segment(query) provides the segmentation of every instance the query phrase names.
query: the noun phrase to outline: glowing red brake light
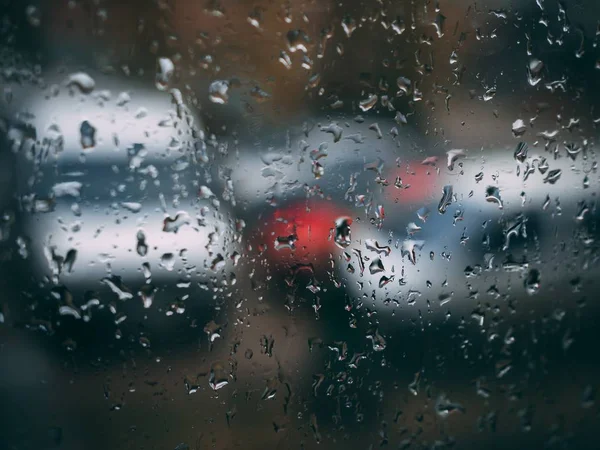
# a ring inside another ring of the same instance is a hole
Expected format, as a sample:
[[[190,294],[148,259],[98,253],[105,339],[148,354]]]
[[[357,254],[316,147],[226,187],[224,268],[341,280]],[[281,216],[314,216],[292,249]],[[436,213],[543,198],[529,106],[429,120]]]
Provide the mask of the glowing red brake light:
[[[267,252],[269,259],[278,261],[285,260],[293,260],[301,262],[320,262],[325,260],[331,252],[335,252],[336,246],[331,232],[335,227],[335,222],[339,217],[348,216],[348,212],[328,201],[323,200],[298,202],[275,210],[271,217],[267,218],[265,229],[261,234],[262,242],[268,245]]]

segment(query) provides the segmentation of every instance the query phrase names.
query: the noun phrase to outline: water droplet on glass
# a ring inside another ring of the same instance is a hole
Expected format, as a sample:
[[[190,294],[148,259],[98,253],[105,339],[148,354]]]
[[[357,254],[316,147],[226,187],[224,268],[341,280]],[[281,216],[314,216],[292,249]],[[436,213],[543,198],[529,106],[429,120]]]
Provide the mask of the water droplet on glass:
[[[292,251],[296,249],[295,244],[298,239],[297,235],[293,234],[288,236],[281,236],[276,238],[274,245],[275,250],[280,251],[285,249],[292,250]]]
[[[67,86],[75,86],[83,93],[88,94],[94,90],[95,86],[95,80],[91,76],[84,72],[76,72],[69,76],[66,82]]]
[[[116,105],[120,107],[124,106],[131,101],[130,93],[123,91],[118,96],[116,100]]]
[[[538,293],[541,283],[541,275],[538,269],[530,269],[525,279],[524,284],[527,294],[532,295]]]
[[[70,181],[66,182],[56,183],[52,188],[52,192],[55,197],[60,197],[69,196],[77,198],[81,197],[80,196],[82,187],[82,183],[77,181]]]
[[[392,22],[391,28],[397,35],[399,35],[403,34],[406,29],[405,23],[399,18],[398,18]]]
[[[562,173],[562,169],[555,169],[549,171],[544,180],[544,183],[555,184],[560,178]]]
[[[215,391],[227,386],[228,382],[228,375],[222,363],[218,362],[212,364],[209,376],[209,386]]]
[[[397,92],[397,96],[407,96],[410,94],[412,85],[411,80],[405,77],[401,76],[399,77],[398,77],[396,81],[399,91]]]
[[[28,5],[25,11],[28,23],[33,27],[39,27],[41,23],[41,13],[39,9],[35,6],[33,5]]]
[[[344,31],[347,37],[350,38],[352,34],[356,29],[357,27],[356,22],[352,17],[348,16],[346,16],[342,21],[342,28]]]
[[[487,202],[495,203],[497,204],[499,209],[503,209],[503,203],[500,195],[500,191],[498,187],[494,186],[488,186],[486,190],[486,194],[485,198]]]
[[[373,251],[379,254],[382,253],[388,257],[391,252],[391,248],[388,246],[381,246],[376,240],[370,239],[366,239],[365,241],[365,245],[368,250]]]
[[[466,156],[466,151],[462,149],[454,149],[447,152],[447,166],[449,170],[453,170],[454,168],[454,163],[459,159],[465,156]]]
[[[124,301],[133,298],[133,295],[127,286],[126,287],[121,278],[121,277],[115,275],[108,277],[102,279],[102,283],[106,285],[110,288],[113,293],[117,294],[118,298]]]
[[[300,30],[291,30],[286,34],[288,50],[293,53],[299,50],[304,53],[308,53],[308,44],[310,43],[310,39],[308,35],[304,31]]]
[[[160,263],[159,265],[168,271],[173,271],[176,260],[174,254],[169,252],[170,253],[165,253],[161,255],[160,259]]]
[[[417,250],[421,250],[425,244],[425,241],[410,240],[406,240],[402,242],[401,253],[402,257],[407,256],[412,264],[416,264],[416,254]]]
[[[441,199],[438,205],[438,211],[440,214],[444,214],[446,212],[447,208],[452,202],[453,193],[453,189],[452,185],[447,185],[443,187],[442,195],[443,194]]]
[[[290,57],[289,56],[285,51],[281,51],[280,53],[279,60],[284,66],[288,70],[292,68],[292,62]]]
[[[211,102],[218,104],[226,104],[229,99],[228,92],[230,85],[229,81],[223,80],[216,80],[211,83],[209,87],[209,98]]]
[[[211,270],[216,272],[220,271],[224,268],[226,264],[226,260],[224,258],[221,254],[217,254],[217,256],[212,260],[210,268]]]
[[[121,202],[120,205],[125,209],[133,213],[137,213],[142,209],[142,205],[141,203],[133,202]]]
[[[141,297],[143,306],[145,309],[149,309],[152,306],[156,289],[156,288],[148,283],[140,288],[139,295]],[[146,277],[147,283],[150,277]]]
[[[518,119],[512,123],[512,132],[515,137],[519,137],[523,135],[527,130],[527,127],[522,119]]]
[[[73,267],[77,258],[77,250],[73,249],[69,249],[71,250],[68,250],[65,256],[63,263],[63,265],[69,273],[73,271]]]
[[[362,111],[368,111],[374,107],[377,103],[379,97],[375,94],[370,94],[367,98],[362,100],[359,102],[359,106]]]
[[[146,237],[143,231],[142,230],[138,230],[136,237],[137,241],[136,250],[139,256],[146,256],[146,255],[148,251],[148,246],[146,243]]]
[[[509,249],[510,242],[513,237],[522,237],[527,238],[527,233],[526,229],[527,217],[520,213],[517,217],[508,221],[505,227],[504,232],[505,239],[503,247],[504,252]]]
[[[411,222],[407,225],[406,229],[407,233],[411,236],[418,232],[418,231],[422,230],[422,227],[413,222]]]
[[[385,270],[384,266],[380,258],[376,258],[370,263],[369,267],[369,271],[371,275],[378,274],[376,273],[384,272]]]
[[[91,123],[86,120],[81,123],[80,128],[80,143],[83,149],[88,149],[96,147],[96,128],[90,124]]]
[[[528,145],[524,142],[520,142],[516,147],[514,153],[514,159],[522,163],[527,159],[528,149]]]
[[[190,217],[185,211],[179,211],[173,218],[169,216],[166,217],[163,222],[163,232],[178,233],[179,228],[190,223],[191,221]]]
[[[450,401],[445,394],[441,394],[437,399],[435,403],[435,411],[438,416],[442,418],[446,418],[451,414],[459,412],[464,414],[465,408],[461,404],[454,402]]]
[[[343,130],[337,123],[332,123],[328,125],[320,127],[320,131],[332,134],[334,138],[334,142],[336,143],[340,140],[342,136]],[[349,139],[350,137],[346,138]]]
[[[539,59],[533,58],[529,62],[527,69],[527,77],[528,81],[531,86],[535,86],[541,81],[542,75],[542,71],[544,67],[544,63]]]
[[[162,57],[157,59],[157,68],[155,78],[155,85],[158,90],[163,91],[167,90],[171,81],[174,71],[175,67],[171,59],[164,57]]]
[[[426,222],[427,219],[429,215],[430,211],[426,206],[422,206],[417,212],[417,216],[422,222]]]
[[[350,226],[352,223],[352,218],[344,216],[336,219],[335,224],[335,228],[334,241],[338,247],[343,248],[347,248],[351,243],[351,230]]]

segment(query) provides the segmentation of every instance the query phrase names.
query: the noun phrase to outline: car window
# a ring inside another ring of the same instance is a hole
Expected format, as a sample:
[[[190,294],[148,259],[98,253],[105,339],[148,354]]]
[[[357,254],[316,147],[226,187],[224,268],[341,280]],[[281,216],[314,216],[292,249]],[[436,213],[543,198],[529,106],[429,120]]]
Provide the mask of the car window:
[[[2,0],[0,8],[0,328],[0,447],[8,449],[289,449],[598,448],[594,434],[599,412],[595,400],[600,363],[593,346],[599,336],[596,324],[599,263],[598,194],[599,6],[595,0],[346,0],[274,0]]]

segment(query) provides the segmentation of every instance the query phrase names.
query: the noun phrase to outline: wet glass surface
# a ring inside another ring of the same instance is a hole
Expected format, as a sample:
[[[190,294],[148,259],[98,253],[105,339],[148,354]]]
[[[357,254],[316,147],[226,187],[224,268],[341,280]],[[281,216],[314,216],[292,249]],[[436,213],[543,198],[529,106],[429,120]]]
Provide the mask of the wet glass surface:
[[[0,0],[0,399],[0,449],[289,449],[597,448],[599,357],[597,353],[600,275],[597,151],[600,54],[600,5],[594,0],[400,0],[328,1],[46,0],[34,1]]]

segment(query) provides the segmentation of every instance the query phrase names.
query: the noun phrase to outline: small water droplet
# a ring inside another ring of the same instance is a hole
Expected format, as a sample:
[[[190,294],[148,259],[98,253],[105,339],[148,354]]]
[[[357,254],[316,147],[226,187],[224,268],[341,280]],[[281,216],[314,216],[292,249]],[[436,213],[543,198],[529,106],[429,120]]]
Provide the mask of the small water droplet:
[[[88,94],[94,90],[95,86],[95,80],[91,76],[84,72],[77,72],[70,75],[67,80],[66,85],[69,86],[75,86],[83,93]]]
[[[155,85],[158,90],[163,91],[167,90],[173,76],[175,68],[174,64],[170,58],[162,57],[157,59],[157,68],[155,78]]]
[[[384,266],[380,258],[376,258],[370,263],[369,267],[369,271],[371,275],[378,274],[376,273],[384,272],[385,270]]]
[[[351,230],[350,226],[352,223],[352,218],[344,216],[336,219],[335,224],[335,228],[334,241],[338,247],[342,248],[346,248],[350,245],[351,241]]]
[[[529,271],[525,279],[524,284],[527,294],[532,295],[538,293],[541,285],[541,275],[539,270],[533,268],[529,270]]]
[[[515,149],[514,154],[514,159],[522,163],[527,159],[528,149],[528,145],[524,142],[520,142]]]
[[[446,211],[448,206],[452,203],[453,191],[453,186],[451,185],[447,185],[443,187],[443,194],[438,205],[438,212],[443,215]]]
[[[80,128],[80,143],[83,149],[88,149],[96,147],[96,128],[89,122],[86,120],[81,123]]]
[[[515,137],[519,137],[523,135],[527,131],[527,127],[523,120],[522,119],[518,119],[512,123],[512,132]]]
[[[503,209],[503,203],[500,195],[500,191],[498,187],[494,186],[488,186],[486,190],[486,194],[485,198],[487,202],[493,203],[497,204],[499,209]]]
[[[225,80],[216,80],[211,83],[209,87],[209,98],[211,102],[218,104],[227,104],[229,99],[228,92],[230,86],[230,82]]]
[[[377,103],[379,97],[375,94],[370,94],[367,98],[360,101],[359,104],[360,109],[364,112],[368,111],[374,107]]]

